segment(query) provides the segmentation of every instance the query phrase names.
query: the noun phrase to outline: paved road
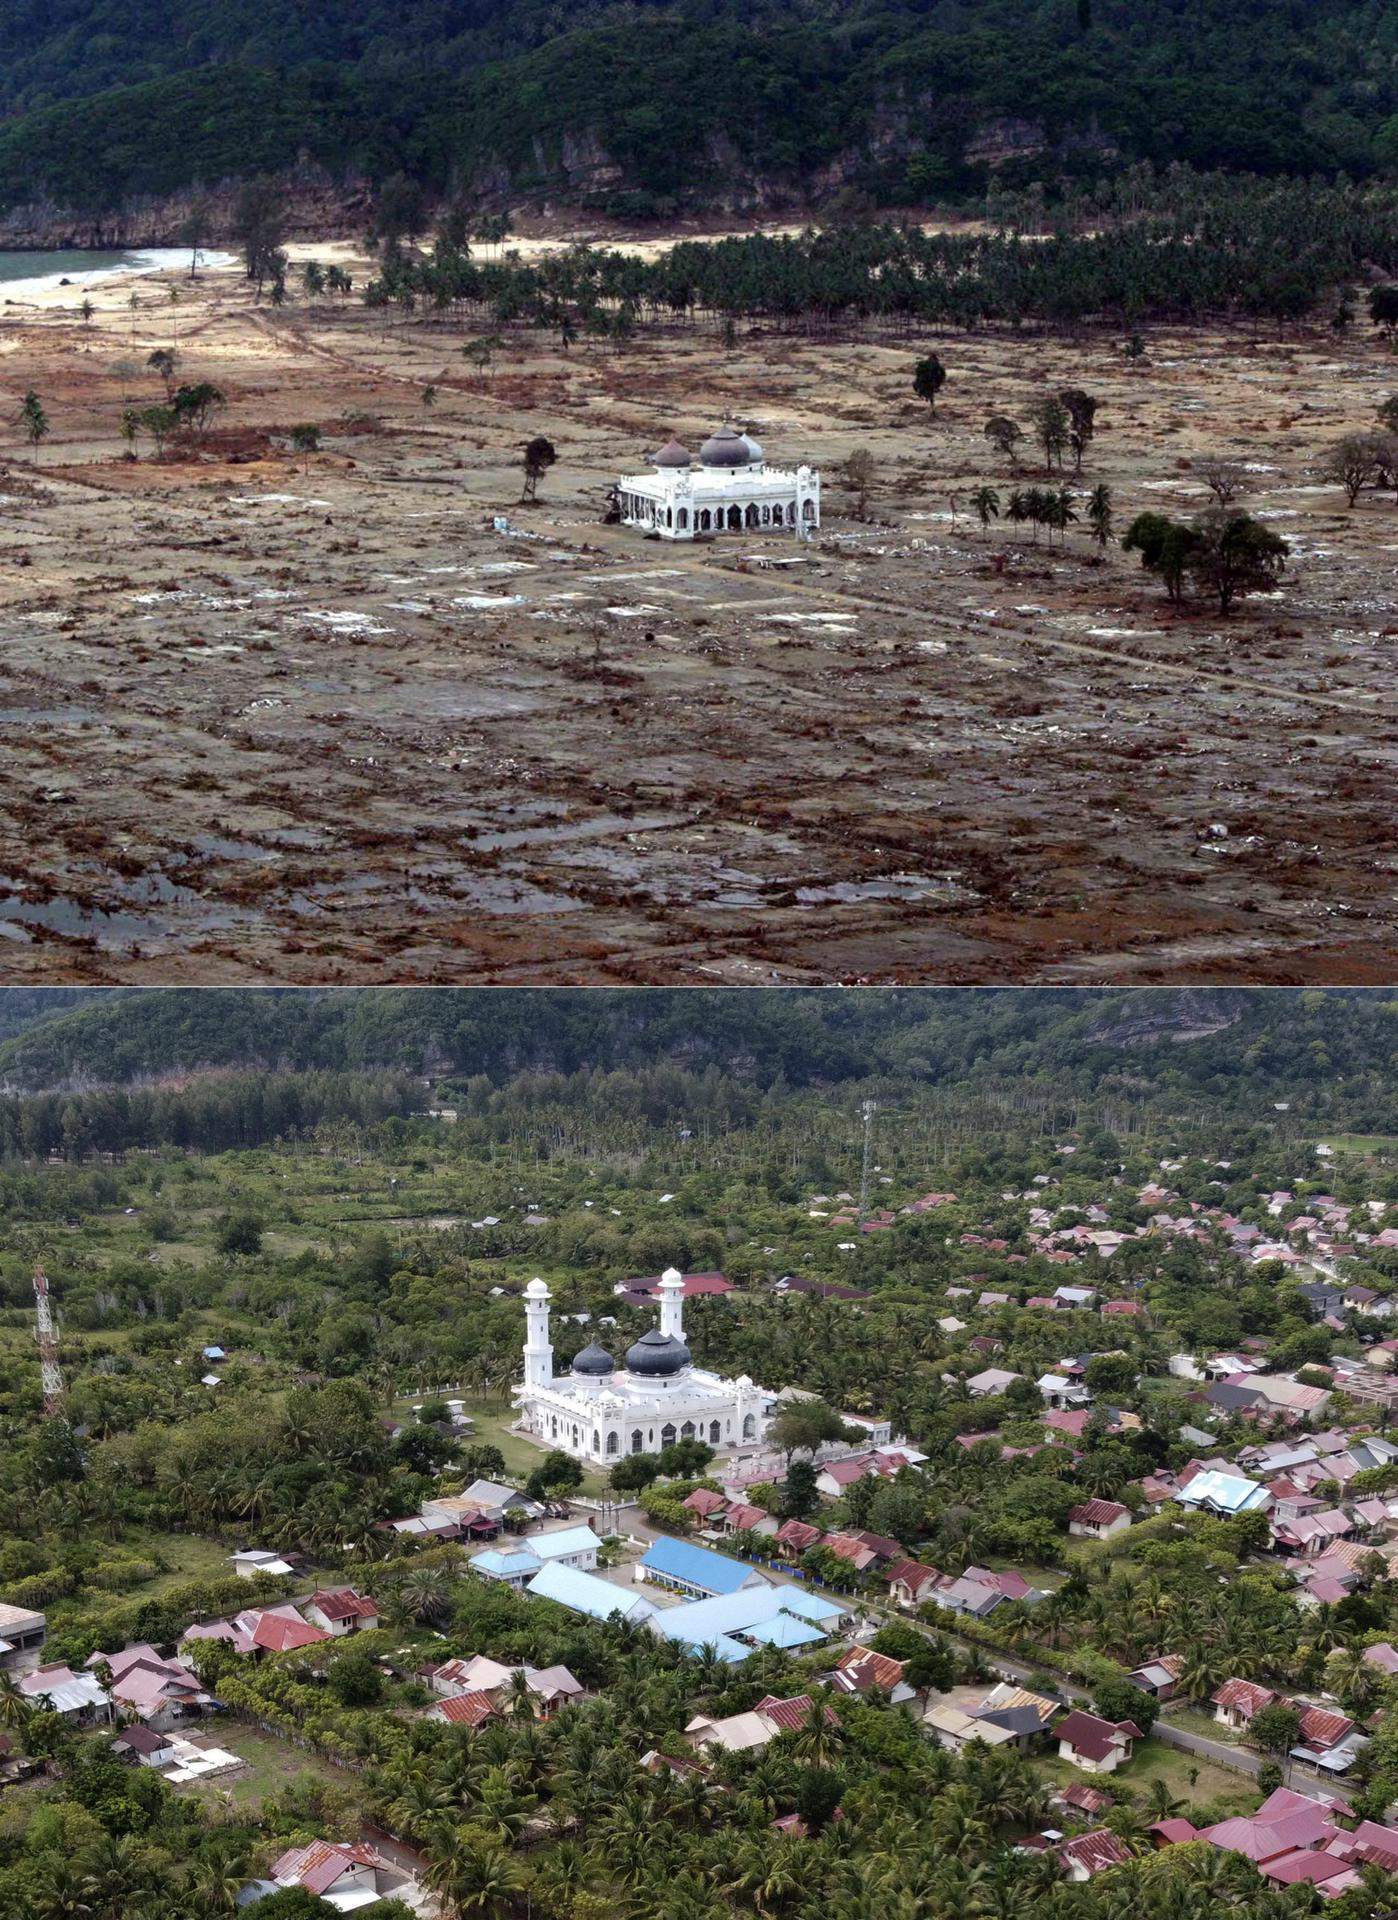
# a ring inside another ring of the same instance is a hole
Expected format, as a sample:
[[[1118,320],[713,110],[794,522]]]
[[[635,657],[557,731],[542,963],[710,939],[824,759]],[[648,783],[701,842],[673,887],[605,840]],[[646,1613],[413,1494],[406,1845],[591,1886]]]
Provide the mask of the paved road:
[[[1162,1717],[1154,1724],[1153,1735],[1165,1744],[1207,1759],[1213,1763],[1255,1777],[1263,1764],[1261,1757],[1245,1749],[1204,1736],[1179,1726]]]

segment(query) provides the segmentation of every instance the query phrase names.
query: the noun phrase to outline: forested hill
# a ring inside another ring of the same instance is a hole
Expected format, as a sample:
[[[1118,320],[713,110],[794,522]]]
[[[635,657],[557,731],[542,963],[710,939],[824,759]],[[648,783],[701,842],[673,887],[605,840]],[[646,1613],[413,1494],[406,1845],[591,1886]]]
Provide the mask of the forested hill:
[[[9,0],[0,11],[0,209],[43,203],[91,213],[263,171],[307,170],[373,182],[401,172],[439,192],[524,201],[572,198],[615,213],[662,216],[683,206],[799,205],[846,187],[893,206],[967,197],[995,173],[1012,185],[1063,174],[1092,178],[1134,161],[1275,173],[1346,172],[1362,178],[1398,163],[1398,4],[1393,0],[391,0]]]
[[[301,1072],[402,1072],[504,1080],[522,1073],[671,1069],[721,1073],[766,1085],[1034,1082],[1065,1094],[1115,1087],[1178,1102],[1199,1101],[1262,1119],[1280,1099],[1373,1129],[1395,1131],[1392,1088],[1398,1081],[1398,999],[1362,992],[1251,993],[1232,989],[944,991],[595,991],[572,993],[380,989],[354,992],[205,990],[101,993],[0,1042],[0,1082],[17,1091],[132,1083],[211,1069],[255,1068]]]

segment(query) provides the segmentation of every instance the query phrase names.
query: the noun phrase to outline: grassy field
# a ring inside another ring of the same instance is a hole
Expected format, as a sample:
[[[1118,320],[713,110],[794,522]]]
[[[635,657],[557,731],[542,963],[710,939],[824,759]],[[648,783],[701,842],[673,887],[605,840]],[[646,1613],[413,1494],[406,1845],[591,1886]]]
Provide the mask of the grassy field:
[[[213,1721],[205,1729],[214,1743],[249,1763],[249,1772],[230,1781],[213,1774],[207,1781],[181,1789],[212,1801],[227,1800],[240,1809],[253,1809],[291,1783],[308,1775],[345,1787],[352,1779],[315,1754],[232,1720]]]
[[[510,1430],[515,1412],[508,1402],[463,1396],[463,1411],[474,1422],[469,1439],[498,1447],[504,1459],[506,1471],[512,1478],[525,1479],[540,1465],[544,1457],[544,1451]],[[579,1491],[588,1496],[600,1495],[606,1488],[606,1475],[585,1467],[583,1481]],[[406,1396],[397,1403],[396,1410],[400,1416],[411,1411],[411,1406],[423,1396]]]
[[[1260,1795],[1254,1781],[1202,1758],[1151,1740],[1138,1747],[1131,1761],[1100,1782],[1107,1790],[1123,1785],[1139,1795],[1147,1790],[1153,1780],[1164,1780],[1172,1798],[1185,1802],[1185,1812],[1203,1805],[1220,1808],[1230,1813],[1249,1811],[1259,1803]],[[1053,1754],[1036,1761],[1036,1769],[1055,1786],[1079,1783],[1099,1784],[1097,1777],[1085,1774]]]
[[[1373,1135],[1340,1134],[1327,1136],[1316,1144],[1329,1147],[1333,1153],[1373,1157],[1398,1157],[1398,1135]]]
[[[1178,1726],[1185,1731],[1206,1737],[1222,1744],[1244,1745],[1240,1735],[1232,1729],[1221,1724],[1209,1713],[1198,1708],[1176,1709],[1173,1704],[1167,1710],[1166,1717],[1170,1724]]]

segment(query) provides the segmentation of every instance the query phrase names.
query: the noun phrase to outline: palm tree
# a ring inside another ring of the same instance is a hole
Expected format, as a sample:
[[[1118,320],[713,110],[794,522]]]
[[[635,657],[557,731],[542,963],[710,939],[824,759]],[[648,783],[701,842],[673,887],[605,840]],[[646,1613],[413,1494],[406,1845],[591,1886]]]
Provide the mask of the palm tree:
[[[1146,1807],[1156,1821],[1172,1817],[1181,1811],[1186,1802],[1172,1796],[1168,1783],[1160,1777],[1153,1777],[1146,1786]]]
[[[15,1676],[8,1670],[0,1669],[0,1727],[21,1736],[33,1710],[33,1703],[22,1690]]]
[[[88,1875],[80,1870],[65,1855],[51,1857],[31,1893],[28,1911],[34,1920],[87,1920],[99,1911],[95,1901],[95,1889]]]
[[[790,1737],[789,1748],[794,1757],[813,1767],[826,1768],[837,1758],[842,1744],[842,1730],[823,1693],[818,1690],[812,1697],[801,1724]]]
[[[976,489],[972,496],[972,505],[983,529],[987,529],[992,520],[997,519],[1000,513],[1000,497],[998,491],[992,486],[985,484]]]
[[[529,1882],[526,1871],[517,1859],[491,1837],[470,1826],[454,1829],[432,1852],[422,1876],[424,1885],[440,1899],[445,1913],[457,1920],[468,1914],[480,1914],[487,1920],[502,1920],[514,1911]]]

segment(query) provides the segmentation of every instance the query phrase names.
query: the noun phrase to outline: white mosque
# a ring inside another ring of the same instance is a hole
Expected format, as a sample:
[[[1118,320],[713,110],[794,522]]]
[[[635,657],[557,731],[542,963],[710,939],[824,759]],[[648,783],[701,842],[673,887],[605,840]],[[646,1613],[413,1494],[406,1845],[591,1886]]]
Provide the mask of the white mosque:
[[[622,522],[664,540],[692,540],[724,532],[775,530],[809,533],[820,525],[820,474],[805,464],[791,470],[768,466],[759,443],[725,424],[701,444],[697,462],[689,450],[673,437],[648,459],[653,472],[620,476],[615,490]]]
[[[660,1325],[631,1344],[621,1365],[600,1344],[589,1344],[575,1357],[569,1374],[555,1377],[549,1329],[551,1293],[543,1279],[533,1279],[525,1289],[526,1327],[523,1385],[516,1390],[520,1429],[579,1459],[605,1463],[628,1453],[654,1452],[683,1438],[697,1438],[719,1449],[757,1443],[766,1433],[774,1397],[745,1376],[730,1381],[694,1366],[682,1329],[683,1280],[673,1267],[660,1277]]]

